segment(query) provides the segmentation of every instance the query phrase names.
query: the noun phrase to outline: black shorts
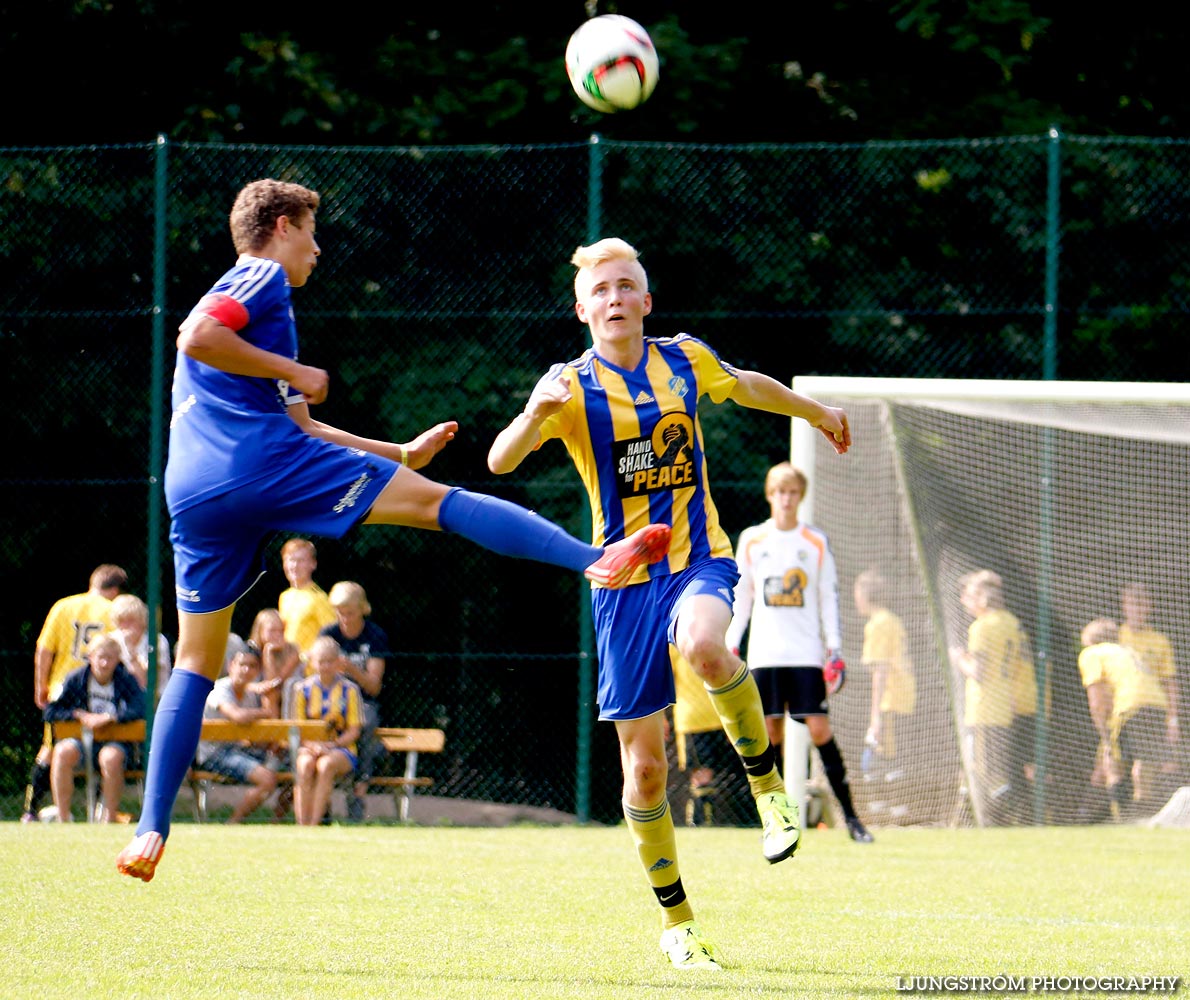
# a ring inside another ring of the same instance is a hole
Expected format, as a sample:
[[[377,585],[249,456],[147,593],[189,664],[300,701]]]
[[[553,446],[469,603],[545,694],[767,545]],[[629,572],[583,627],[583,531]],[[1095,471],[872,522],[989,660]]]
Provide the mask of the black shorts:
[[[766,717],[780,717],[787,713],[795,719],[803,719],[809,716],[827,716],[829,712],[824,676],[821,666],[799,666],[795,667],[767,667],[753,668],[752,673],[758,688]]]

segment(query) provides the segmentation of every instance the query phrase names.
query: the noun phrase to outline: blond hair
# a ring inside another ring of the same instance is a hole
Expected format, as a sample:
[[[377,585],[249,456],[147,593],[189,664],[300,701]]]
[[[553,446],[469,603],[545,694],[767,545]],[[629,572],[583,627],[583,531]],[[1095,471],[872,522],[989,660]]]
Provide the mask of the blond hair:
[[[623,239],[616,237],[608,237],[586,246],[578,246],[571,257],[570,263],[578,269],[575,278],[575,286],[577,290],[580,277],[602,263],[615,260],[630,262],[636,265],[641,278],[642,290],[648,291],[648,276],[639,261],[639,252]]]
[[[986,569],[970,573],[961,578],[960,583],[963,591],[969,593],[975,601],[985,607],[999,609],[1004,607],[1003,590],[1003,582],[1001,576],[994,571]]]
[[[879,571],[872,569],[867,569],[857,575],[854,584],[855,592],[865,601],[874,606],[883,606],[886,601],[887,582]]]
[[[110,618],[113,624],[117,625],[121,622],[129,620],[135,620],[147,626],[148,618],[148,607],[137,595],[125,593],[114,598],[110,609]]]
[[[253,621],[249,634],[248,642],[263,650],[265,644],[261,638],[266,622],[272,620],[280,623],[283,629],[285,624],[278,610],[274,608],[264,608],[259,611]]]
[[[123,654],[119,643],[111,633],[96,633],[88,642],[85,648],[85,655],[87,658],[105,648],[109,647],[113,650],[118,658]]]
[[[281,554],[282,558],[292,552],[303,550],[307,551],[311,557],[316,559],[317,555],[316,548],[313,542],[307,539],[294,537],[288,540],[284,543],[281,549]]]
[[[312,662],[324,656],[339,658],[342,654],[341,646],[331,635],[320,635],[309,647],[307,659]]]
[[[356,605],[365,617],[371,614],[372,609],[362,585],[353,581],[338,581],[332,587],[328,596],[330,604],[334,607],[350,604]]]
[[[1117,643],[1119,635],[1118,625],[1114,620],[1106,618],[1097,618],[1088,623],[1081,632],[1081,641],[1083,646],[1090,646],[1102,643]]]
[[[780,484],[788,482],[796,482],[804,495],[808,487],[808,479],[802,471],[796,468],[789,462],[781,462],[769,469],[765,481],[765,495],[769,497]]]

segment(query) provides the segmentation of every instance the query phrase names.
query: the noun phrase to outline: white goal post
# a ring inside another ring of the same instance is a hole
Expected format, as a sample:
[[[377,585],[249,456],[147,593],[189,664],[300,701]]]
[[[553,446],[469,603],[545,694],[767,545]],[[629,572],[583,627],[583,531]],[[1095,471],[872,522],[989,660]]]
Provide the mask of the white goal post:
[[[1077,822],[1104,819],[1108,795],[1092,779],[1097,744],[1077,666],[1082,626],[1096,617],[1121,618],[1121,589],[1130,582],[1146,585],[1153,601],[1149,626],[1170,638],[1179,670],[1190,657],[1190,386],[1173,383],[1145,383],[798,376],[793,391],[847,410],[854,440],[850,453],[838,457],[820,433],[801,420],[792,421],[791,458],[809,480],[800,518],[827,531],[838,565],[848,685],[831,702],[831,718],[861,814],[870,824],[901,823]],[[989,795],[964,717],[964,680],[951,666],[950,649],[965,645],[970,620],[957,598],[963,576],[985,568],[1001,575],[1007,606],[1021,621],[1032,641],[1038,684],[1027,740],[1013,743],[1010,820],[988,806]],[[871,677],[861,666],[864,623],[851,594],[857,574],[873,569],[888,583],[888,606],[903,619],[914,668],[916,699],[913,713],[897,719],[895,745],[865,755],[863,739],[871,717]],[[1158,771],[1137,781],[1138,809],[1162,803],[1187,774],[1183,739]]]

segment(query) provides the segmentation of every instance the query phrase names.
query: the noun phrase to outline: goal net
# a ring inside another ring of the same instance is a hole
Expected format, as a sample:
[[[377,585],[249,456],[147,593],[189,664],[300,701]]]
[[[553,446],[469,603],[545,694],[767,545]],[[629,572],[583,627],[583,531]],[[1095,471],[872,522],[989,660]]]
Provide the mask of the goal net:
[[[997,822],[1081,823],[1107,819],[1109,798],[1095,770],[1098,742],[1077,667],[1081,630],[1094,618],[1121,620],[1121,589],[1131,581],[1147,585],[1152,605],[1149,626],[1170,638],[1179,667],[1190,649],[1186,594],[1190,573],[1190,388],[1174,384],[798,377],[794,391],[847,410],[855,444],[842,458],[804,421],[793,421],[792,458],[810,479],[801,518],[827,531],[838,565],[848,685],[831,702],[831,717],[861,816],[872,824],[982,825]],[[1006,750],[1012,790],[988,787],[973,733],[964,720],[965,679],[952,664],[951,648],[966,647],[971,617],[959,601],[963,579],[980,570],[993,570],[1002,578],[1004,601],[1031,639],[1036,685],[1031,730],[1026,716]],[[860,664],[865,622],[853,600],[854,580],[872,569],[886,581],[887,607],[902,619],[913,668],[916,699],[911,713],[896,715],[892,747],[865,746],[872,701],[872,677]],[[1186,779],[1185,764],[1170,745],[1167,759],[1136,786],[1156,811]],[[987,803],[1008,804],[1008,818]]]

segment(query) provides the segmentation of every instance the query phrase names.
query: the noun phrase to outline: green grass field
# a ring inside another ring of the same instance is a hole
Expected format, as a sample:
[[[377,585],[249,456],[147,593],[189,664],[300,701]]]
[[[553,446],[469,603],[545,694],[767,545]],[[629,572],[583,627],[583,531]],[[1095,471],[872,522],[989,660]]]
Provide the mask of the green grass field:
[[[796,859],[771,867],[760,856],[757,830],[679,829],[683,878],[704,928],[716,943],[726,968],[717,973],[673,971],[658,950],[659,914],[623,828],[530,827],[478,828],[375,826],[302,829],[286,826],[178,825],[156,879],[148,885],[117,876],[112,860],[130,834],[129,827],[0,824],[0,919],[5,957],[0,993],[4,997],[303,1000],[362,998],[650,1000],[654,998],[867,997],[896,995],[909,976],[1089,976],[1190,974],[1190,831],[1123,827],[974,830],[878,830],[873,846],[853,845],[840,830],[810,831]]]

